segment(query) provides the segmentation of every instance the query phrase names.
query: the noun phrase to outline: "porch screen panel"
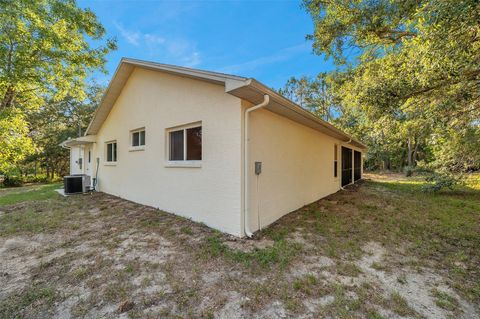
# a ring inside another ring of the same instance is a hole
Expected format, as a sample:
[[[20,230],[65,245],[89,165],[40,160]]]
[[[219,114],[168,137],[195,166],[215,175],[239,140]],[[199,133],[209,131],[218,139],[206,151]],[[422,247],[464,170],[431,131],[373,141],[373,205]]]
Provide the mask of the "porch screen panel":
[[[361,171],[362,157],[361,152],[357,151],[354,151],[354,180],[356,181],[360,179],[361,179]]]
[[[342,186],[348,185],[348,184],[352,183],[352,156],[352,149],[344,147],[342,147]]]

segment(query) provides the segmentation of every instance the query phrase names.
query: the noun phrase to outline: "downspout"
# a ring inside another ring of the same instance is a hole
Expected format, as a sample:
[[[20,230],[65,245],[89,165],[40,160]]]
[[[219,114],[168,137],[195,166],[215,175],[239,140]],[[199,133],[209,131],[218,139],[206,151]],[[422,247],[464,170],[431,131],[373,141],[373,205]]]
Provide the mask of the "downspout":
[[[248,123],[249,117],[249,113],[266,106],[269,104],[270,99],[269,95],[265,94],[263,102],[245,110],[244,117],[244,172],[243,170],[244,178],[244,230],[246,237],[252,237],[253,233],[250,231],[248,213],[248,201],[249,197],[248,178],[248,171],[249,166],[248,157],[248,152],[249,146],[248,148],[249,133],[248,129],[249,129]]]

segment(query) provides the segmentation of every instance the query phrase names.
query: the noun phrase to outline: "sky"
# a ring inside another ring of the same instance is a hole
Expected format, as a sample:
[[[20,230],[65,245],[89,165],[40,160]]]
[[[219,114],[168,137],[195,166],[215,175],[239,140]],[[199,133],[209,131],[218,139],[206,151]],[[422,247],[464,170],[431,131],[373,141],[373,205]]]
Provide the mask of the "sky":
[[[279,0],[261,1],[246,0],[238,1],[198,1],[116,0],[79,0],[78,4],[93,11],[107,30],[107,37],[117,39],[118,50],[107,55],[107,64],[108,76],[98,73],[93,76],[97,82],[107,85],[122,57],[127,57],[221,72],[254,78],[273,88],[281,88],[291,76],[315,76],[320,72],[335,69],[332,62],[312,53],[311,42],[306,40],[305,36],[313,31],[312,19],[301,6],[300,0],[296,1]]]

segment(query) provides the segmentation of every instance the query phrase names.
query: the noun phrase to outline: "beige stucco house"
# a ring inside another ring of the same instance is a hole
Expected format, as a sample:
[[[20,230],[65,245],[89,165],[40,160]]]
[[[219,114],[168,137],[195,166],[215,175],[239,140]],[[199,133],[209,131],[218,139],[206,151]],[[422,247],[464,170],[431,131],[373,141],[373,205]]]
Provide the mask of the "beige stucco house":
[[[169,65],[129,59],[122,59],[84,136],[63,142],[71,151],[71,174],[86,174],[91,176],[97,190],[186,217],[222,231],[238,236],[248,235],[267,226],[287,213],[335,192],[362,177],[362,156],[365,146],[330,124],[318,118],[254,79]]]

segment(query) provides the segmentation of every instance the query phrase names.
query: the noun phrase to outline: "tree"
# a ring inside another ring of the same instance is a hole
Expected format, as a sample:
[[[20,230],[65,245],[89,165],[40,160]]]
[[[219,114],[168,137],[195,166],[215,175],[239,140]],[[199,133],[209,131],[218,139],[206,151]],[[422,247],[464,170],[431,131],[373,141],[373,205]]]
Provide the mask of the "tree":
[[[33,153],[34,149],[32,142],[28,135],[29,130],[23,114],[15,110],[5,110],[0,112],[0,172],[9,172],[16,168],[14,164],[19,162],[26,158],[29,154]]]
[[[313,41],[314,52],[333,58],[339,68],[336,74],[335,96],[340,99],[343,110],[358,110],[371,124],[383,121],[394,123],[395,130],[378,129],[393,138],[401,138],[405,159],[401,161],[404,165],[415,165],[420,152],[432,152],[431,144],[438,135],[432,135],[440,128],[451,132],[467,127],[475,131],[480,117],[480,22],[480,3],[475,0],[380,0],[376,1],[364,0],[304,0],[304,6],[311,15],[314,23],[314,32],[306,37]],[[376,136],[379,132],[372,130],[371,137]]]
[[[440,170],[447,168],[451,171],[456,172],[462,172],[478,170],[480,169],[480,126],[468,126],[459,130],[446,129],[442,130],[440,129],[436,131],[432,137],[431,146],[434,160],[429,164],[433,169]]]
[[[25,127],[28,127],[26,114],[39,109],[48,101],[60,101],[67,96],[81,101],[86,98],[85,89],[85,79],[94,70],[104,70],[105,57],[108,52],[116,48],[115,40],[105,39],[105,30],[96,17],[89,9],[79,8],[74,0],[0,0],[0,113],[4,117],[15,117],[15,124],[10,128],[4,125],[0,126],[0,135],[7,140],[15,141],[15,147],[10,147],[7,155],[0,153],[0,168],[13,165],[29,154],[31,147],[30,137]],[[35,126],[29,128],[35,131]]]
[[[320,117],[326,120],[332,120],[338,108],[334,97],[331,93],[330,86],[330,79],[326,73],[319,73],[315,79],[311,79],[305,76],[298,79],[292,76],[287,82],[283,88],[279,89],[279,93],[292,100],[304,108],[310,111]]]
[[[67,96],[60,101],[50,101],[43,106],[39,110],[32,112],[29,116],[29,121],[35,129],[31,131],[31,136],[37,149],[34,155],[29,157],[23,164],[23,166],[33,163],[34,173],[39,163],[46,172],[48,177],[53,178],[55,174],[63,175],[68,173],[69,157],[69,152],[60,146],[60,143],[72,137],[81,136],[86,129],[94,112],[98,106],[103,94],[104,88],[94,83],[86,92],[87,96],[86,100],[80,100]]]
[[[116,47],[115,40],[106,40],[106,45],[101,45],[95,48],[90,47],[93,39],[97,43],[104,40],[105,30],[96,17],[89,9],[78,8],[74,0],[0,0],[0,110],[12,106],[27,108],[40,107],[46,97],[53,98],[59,100],[67,95],[84,98],[85,79],[90,71],[102,69],[105,63],[105,56],[108,52]]]

